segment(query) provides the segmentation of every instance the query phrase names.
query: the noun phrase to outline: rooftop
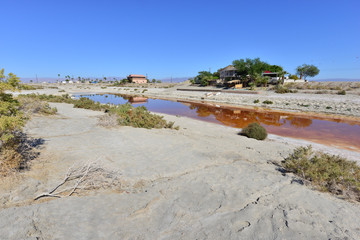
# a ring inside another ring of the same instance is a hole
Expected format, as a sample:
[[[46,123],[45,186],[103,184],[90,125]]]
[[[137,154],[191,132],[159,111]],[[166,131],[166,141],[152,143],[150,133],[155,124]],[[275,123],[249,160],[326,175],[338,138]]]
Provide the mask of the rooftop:
[[[138,77],[145,78],[145,76],[144,75],[134,74],[130,74],[129,77]]]

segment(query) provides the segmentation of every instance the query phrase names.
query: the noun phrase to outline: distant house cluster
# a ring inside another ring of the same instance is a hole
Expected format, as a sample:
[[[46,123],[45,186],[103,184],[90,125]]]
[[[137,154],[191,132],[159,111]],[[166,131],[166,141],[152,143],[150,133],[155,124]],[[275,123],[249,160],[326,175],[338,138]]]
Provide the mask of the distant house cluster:
[[[237,71],[235,67],[231,65],[228,66],[220,70],[219,71],[220,76],[218,82],[219,83],[228,83],[233,84],[231,85],[238,84],[240,81],[240,75],[237,74]],[[271,83],[276,84],[280,79],[280,77],[278,72],[265,71],[261,73],[263,77],[269,77],[269,83]],[[289,77],[287,76],[283,76],[284,83],[291,82],[295,82],[295,80],[293,79],[289,79]],[[296,82],[305,82],[305,80],[303,79],[298,79],[300,80],[296,80]]]

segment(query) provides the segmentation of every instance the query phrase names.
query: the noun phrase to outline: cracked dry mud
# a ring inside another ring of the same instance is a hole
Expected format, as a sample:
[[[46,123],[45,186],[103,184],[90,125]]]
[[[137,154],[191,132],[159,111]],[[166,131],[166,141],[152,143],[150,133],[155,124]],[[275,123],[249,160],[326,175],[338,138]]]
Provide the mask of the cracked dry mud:
[[[226,127],[175,116],[165,116],[169,120],[175,121],[182,128],[178,131],[162,129],[158,130],[151,130],[123,127],[108,129],[96,126],[97,117],[103,113],[80,109],[73,109],[71,105],[63,104],[51,104],[58,108],[59,114],[53,117],[35,117],[27,126],[27,131],[31,136],[44,138],[45,142],[42,148],[40,157],[32,162],[30,170],[23,172],[13,181],[4,181],[0,194],[0,239],[360,239],[360,205],[342,200],[329,194],[315,191],[294,181],[291,174],[283,175],[271,162],[281,160],[293,150],[292,145],[269,140],[262,142],[236,135],[238,130]],[[116,191],[105,189],[89,192],[81,192],[70,197],[37,201],[31,200],[37,195],[48,190],[61,181],[68,168],[74,163],[86,160],[94,161],[100,158],[105,167],[121,172],[122,182]]]

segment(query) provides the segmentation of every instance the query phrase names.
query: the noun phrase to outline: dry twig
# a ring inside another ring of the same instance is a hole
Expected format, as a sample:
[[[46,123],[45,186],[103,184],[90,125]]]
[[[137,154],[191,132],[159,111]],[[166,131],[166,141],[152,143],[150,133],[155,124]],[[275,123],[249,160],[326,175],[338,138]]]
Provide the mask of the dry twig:
[[[36,200],[46,197],[51,197],[60,198],[66,196],[70,196],[74,194],[78,190],[88,190],[104,188],[110,188],[114,187],[119,188],[121,185],[119,177],[120,173],[104,169],[98,162],[90,162],[83,164],[79,167],[74,167],[74,165],[69,168],[63,180],[58,184],[49,192],[43,193],[33,199]],[[63,193],[67,193],[66,195]]]

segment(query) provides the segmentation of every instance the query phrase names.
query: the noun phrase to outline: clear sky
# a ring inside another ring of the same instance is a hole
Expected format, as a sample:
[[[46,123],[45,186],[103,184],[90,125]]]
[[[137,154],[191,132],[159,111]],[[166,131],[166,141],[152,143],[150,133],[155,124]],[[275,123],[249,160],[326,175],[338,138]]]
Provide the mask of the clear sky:
[[[149,78],[184,77],[195,76],[198,71],[207,70],[215,71],[232,63],[234,59],[260,57],[262,61],[283,66],[286,71],[294,73],[297,66],[304,63],[313,64],[319,67],[320,73],[315,79],[332,78],[360,78],[360,0],[282,0],[278,1],[258,0],[223,0],[219,1],[175,0],[158,1],[154,0],[83,0],[40,1],[34,0],[0,0],[0,67],[21,77],[57,77],[58,72],[63,75],[102,77],[102,76],[125,76],[129,74],[148,74]]]

